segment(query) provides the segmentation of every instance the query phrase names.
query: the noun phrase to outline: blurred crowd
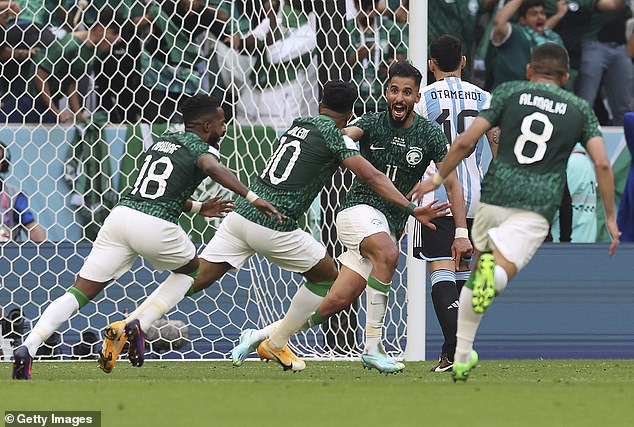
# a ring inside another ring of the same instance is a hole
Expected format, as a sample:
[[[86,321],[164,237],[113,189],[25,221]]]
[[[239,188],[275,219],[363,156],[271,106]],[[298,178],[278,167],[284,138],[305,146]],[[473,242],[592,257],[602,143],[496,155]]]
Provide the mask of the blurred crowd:
[[[305,0],[78,0],[0,0],[0,91],[2,104],[0,121],[22,123],[61,123],[85,120],[96,108],[108,111],[110,123],[178,121],[177,104],[182,95],[205,91],[224,99],[227,115],[234,115],[239,123],[285,127],[293,117],[315,113],[318,90],[318,36],[314,13]],[[632,9],[626,0],[428,0],[428,40],[447,32],[464,40],[468,62],[463,78],[490,90],[507,80],[524,79],[524,70],[534,46],[550,41],[564,45],[570,54],[571,82],[568,88],[593,104],[603,124],[622,125],[624,113],[630,110],[634,91],[634,46]],[[346,0],[344,13],[347,38],[345,65],[361,94],[355,113],[385,108],[383,87],[390,62],[407,57],[409,0]]]

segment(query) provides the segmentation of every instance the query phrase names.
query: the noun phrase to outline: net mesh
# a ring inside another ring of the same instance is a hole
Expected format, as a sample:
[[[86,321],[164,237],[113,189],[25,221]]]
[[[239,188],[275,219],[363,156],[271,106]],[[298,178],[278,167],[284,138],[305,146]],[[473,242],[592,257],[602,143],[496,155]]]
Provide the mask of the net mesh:
[[[332,78],[354,79],[362,94],[354,108],[356,115],[384,107],[383,87],[389,63],[406,55],[407,38],[406,9],[397,1],[332,2],[259,0],[103,1],[22,1],[0,2],[0,93],[2,98],[0,138],[8,168],[1,176],[3,182],[0,275],[0,299],[3,309],[1,349],[5,357],[24,338],[50,301],[62,295],[73,283],[104,218],[128,186],[144,150],[166,129],[182,127],[177,105],[182,96],[205,92],[220,98],[230,125],[221,147],[222,160],[247,184],[270,156],[275,139],[296,117],[316,114],[320,84]],[[226,359],[244,327],[261,327],[282,317],[303,278],[281,270],[257,255],[238,273],[230,273],[203,293],[184,300],[148,333],[149,351],[156,358],[181,359]],[[130,272],[111,284],[40,349],[41,358],[94,358],[104,326],[130,313],[166,276],[139,259]],[[290,344],[303,357],[354,357],[362,350],[365,303],[363,296],[352,308],[320,328],[300,333]],[[334,228],[334,212],[353,177],[337,173],[306,215],[301,225],[326,244],[331,255],[341,254]],[[386,347],[393,355],[402,355],[405,343],[405,266],[404,258],[394,278],[386,322]],[[183,214],[181,224],[196,244],[210,240],[219,221]],[[229,193],[207,179],[193,197],[197,200]],[[45,242],[34,244],[39,239],[35,223],[42,229]]]

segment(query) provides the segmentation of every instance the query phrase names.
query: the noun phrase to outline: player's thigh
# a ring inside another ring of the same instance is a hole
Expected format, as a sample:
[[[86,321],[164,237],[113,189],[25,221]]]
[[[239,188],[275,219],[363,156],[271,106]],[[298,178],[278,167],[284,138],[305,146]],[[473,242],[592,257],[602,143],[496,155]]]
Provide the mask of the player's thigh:
[[[357,273],[366,279],[369,276],[373,266],[370,260],[362,256],[360,246],[362,241],[366,238],[378,233],[386,233],[394,243],[396,240],[391,233],[387,220],[384,214],[372,207],[367,205],[358,205],[343,210],[337,214],[336,222],[338,239],[345,246],[346,250],[338,259],[341,263]]]
[[[196,257],[196,249],[186,233],[179,225],[138,211],[133,211],[134,220],[130,224],[129,236],[130,245],[138,254],[151,263],[154,268],[160,271],[169,270],[176,270],[186,265]]]
[[[227,216],[221,223],[220,226],[210,241],[199,255],[200,258],[215,264],[228,263],[235,269],[240,269],[245,262],[255,253],[254,249],[250,247],[247,241],[247,236],[253,231],[248,227],[253,223],[235,212],[231,212]]]
[[[511,215],[497,227],[493,228],[489,230],[489,235],[495,249],[497,249],[507,260],[515,265],[518,271],[525,267],[532,258],[537,250],[543,243],[549,231],[549,223],[543,216],[534,212],[520,210]]]
[[[248,237],[248,243],[254,250],[265,257],[271,262],[288,271],[299,273],[303,273],[307,272],[317,265],[326,255],[326,250],[323,244],[314,239],[310,234],[302,230],[298,229],[289,232],[272,230],[251,222],[250,228],[252,231]]]
[[[137,255],[136,251],[130,246],[128,230],[131,219],[131,209],[124,207],[118,206],[113,209],[104,222],[93,244],[92,250],[86,259],[79,273],[79,276],[90,281],[104,283],[119,277],[130,269]]]

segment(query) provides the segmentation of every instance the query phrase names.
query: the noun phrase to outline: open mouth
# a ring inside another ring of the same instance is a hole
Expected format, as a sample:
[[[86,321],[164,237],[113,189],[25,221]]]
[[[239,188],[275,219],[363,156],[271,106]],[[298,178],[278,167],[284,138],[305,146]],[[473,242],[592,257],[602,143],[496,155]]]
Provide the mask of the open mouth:
[[[392,106],[392,116],[395,121],[401,121],[405,119],[407,112],[407,107],[401,104],[397,104]]]

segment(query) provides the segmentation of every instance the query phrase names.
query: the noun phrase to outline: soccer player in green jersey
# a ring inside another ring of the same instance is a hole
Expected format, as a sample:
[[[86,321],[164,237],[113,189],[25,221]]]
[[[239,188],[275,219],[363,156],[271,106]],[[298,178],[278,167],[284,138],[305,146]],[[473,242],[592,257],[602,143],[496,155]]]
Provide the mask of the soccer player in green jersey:
[[[325,84],[318,116],[298,118],[280,138],[272,156],[251,187],[253,191],[274,203],[287,218],[282,224],[263,216],[245,201],[238,201],[236,210],[228,215],[200,255],[201,261],[200,274],[193,286],[192,293],[208,287],[230,270],[239,268],[257,252],[273,263],[291,272],[302,274],[306,280],[293,297],[288,315],[305,319],[316,310],[337,276],[336,264],[323,245],[298,226],[298,220],[307,211],[314,200],[340,166],[348,168],[385,200],[386,205],[392,206],[406,218],[408,212],[424,223],[443,215],[446,204],[416,208],[397,190],[389,179],[360,155],[357,144],[340,131],[349,122],[358,93],[353,84],[341,81],[332,81]],[[232,351],[233,364],[238,367],[258,345],[274,331],[278,323],[274,323],[261,330],[247,329],[241,333],[239,345]],[[306,365],[283,346],[277,355],[278,361],[287,369],[302,370]]]
[[[607,228],[612,238],[609,254],[613,254],[617,247],[620,235],[614,213],[614,186],[612,172],[596,117],[587,102],[562,89],[568,78],[568,57],[565,49],[556,44],[546,43],[536,48],[526,72],[529,81],[506,82],[493,92],[490,108],[482,111],[469,128],[455,139],[438,173],[420,184],[415,190],[416,197],[437,188],[462,160],[470,154],[477,140],[491,127],[499,125],[501,129],[498,152],[483,180],[480,205],[476,214],[472,231],[474,245],[478,252],[474,268],[460,295],[456,351],[452,371],[454,380],[465,380],[478,361],[477,353],[473,349],[473,342],[482,317],[495,296],[505,289],[509,280],[528,263],[547,235],[550,221],[562,198],[567,160],[573,148],[578,141],[584,145],[595,165],[599,189],[604,202]]]
[[[275,353],[285,347],[289,338],[300,329],[324,322],[326,318],[348,307],[367,288],[366,346],[361,360],[365,367],[377,369],[382,372],[400,372],[404,365],[387,355],[381,343],[381,335],[392,278],[398,264],[400,250],[396,243],[402,232],[407,219],[406,213],[380,197],[374,189],[360,179],[355,181],[340,207],[336,220],[338,237],[347,250],[339,259],[342,266],[334,285],[316,312],[309,316],[286,315],[275,333],[258,347],[258,354],[265,359],[276,360]],[[431,160],[441,163],[447,149],[447,140],[441,129],[414,112],[414,105],[420,98],[421,73],[412,65],[404,61],[394,63],[389,70],[386,94],[389,109],[383,112],[366,114],[346,129],[347,135],[360,142],[362,155],[377,169],[386,175],[400,192],[407,193],[420,180]],[[457,226],[466,227],[463,194],[456,175],[452,174],[446,185]],[[458,239],[463,246],[457,247],[458,257],[472,250],[468,239]]]
[[[181,108],[185,125],[185,132],[164,134],[148,149],[132,189],[125,193],[118,204],[106,219],[80,272],[74,286],[48,306],[22,345],[14,351],[13,379],[30,379],[32,359],[38,348],[57,328],[102,291],[108,283],[128,271],[139,254],[159,270],[171,270],[170,274],[153,295],[152,301],[142,304],[143,310],[138,310],[124,321],[115,322],[108,327],[103,347],[99,354],[99,365],[106,373],[111,371],[126,340],[130,342],[129,358],[132,364],[139,367],[143,362],[144,333],[154,320],[159,318],[179,302],[193,283],[198,271],[199,262],[194,245],[177,222],[182,209],[210,216],[220,216],[232,205],[228,202],[194,203],[187,200],[206,176],[238,194],[251,200],[257,210],[281,222],[283,217],[275,208],[263,199],[252,197],[252,192],[238,180],[231,171],[219,163],[218,143],[226,130],[223,111],[216,100],[205,95],[197,95],[184,101]]]

